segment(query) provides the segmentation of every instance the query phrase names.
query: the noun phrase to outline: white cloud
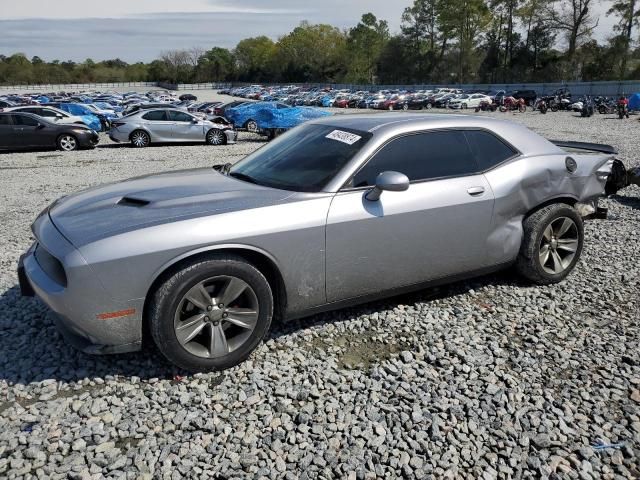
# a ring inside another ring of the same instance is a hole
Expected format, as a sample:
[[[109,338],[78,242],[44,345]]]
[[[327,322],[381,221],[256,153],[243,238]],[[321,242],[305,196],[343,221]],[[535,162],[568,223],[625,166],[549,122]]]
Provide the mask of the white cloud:
[[[33,18],[54,19],[105,18],[121,18],[130,16],[160,13],[244,13],[249,14],[282,13],[300,11],[300,9],[289,10],[268,8],[253,6],[243,7],[239,2],[229,3],[224,1],[200,0],[111,0],[103,2],[82,0],[17,0],[2,0],[2,19],[29,19]]]

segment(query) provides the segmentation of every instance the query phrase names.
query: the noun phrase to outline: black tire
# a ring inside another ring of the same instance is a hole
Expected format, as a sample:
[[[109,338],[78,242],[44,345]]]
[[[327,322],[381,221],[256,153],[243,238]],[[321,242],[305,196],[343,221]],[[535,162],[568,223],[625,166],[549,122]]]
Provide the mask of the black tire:
[[[148,133],[142,130],[136,130],[130,134],[130,138],[131,144],[134,148],[144,148],[149,146],[151,141],[150,137]]]
[[[573,207],[563,203],[559,203],[546,206],[536,211],[526,218],[523,223],[523,239],[521,247],[516,263],[516,268],[519,274],[534,284],[543,285],[558,283],[569,275],[579,260],[583,247],[584,237],[583,222],[581,217]],[[577,245],[572,258],[566,267],[559,273],[554,274],[547,271],[542,264],[541,253],[541,245],[545,231],[549,227],[555,222],[567,217],[574,222],[577,239]]]
[[[152,295],[148,312],[149,330],[158,349],[169,361],[181,368],[192,372],[221,370],[233,367],[248,358],[269,331],[273,315],[273,295],[269,283],[259,270],[239,256],[222,254],[213,254],[208,257],[197,259],[185,265],[166,279]],[[246,340],[234,350],[223,356],[215,358],[207,358],[190,353],[178,340],[174,326],[174,317],[186,293],[198,283],[217,276],[226,276],[235,277],[246,283],[255,294],[258,304],[258,317],[254,329]]]
[[[223,130],[214,128],[213,128],[206,134],[206,144],[216,146],[225,145],[227,142],[227,138]]]
[[[250,133],[258,133],[259,129],[258,125],[256,121],[252,119],[251,119],[246,122],[245,127]]]

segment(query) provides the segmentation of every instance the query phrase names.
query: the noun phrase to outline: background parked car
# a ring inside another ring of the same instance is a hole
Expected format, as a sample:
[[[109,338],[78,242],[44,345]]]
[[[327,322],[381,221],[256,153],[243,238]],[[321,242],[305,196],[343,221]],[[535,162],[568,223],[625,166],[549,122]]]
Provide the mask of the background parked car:
[[[54,123],[34,114],[13,112],[11,113],[0,113],[0,149],[7,150],[16,150],[40,148],[57,148],[67,151],[75,150],[81,148],[93,148],[98,144],[99,138],[96,132],[83,125]]]
[[[28,113],[40,116],[51,122],[63,124],[75,124],[86,125],[82,117],[72,115],[62,110],[48,106],[30,106],[13,107],[3,110],[6,112],[17,112]]]
[[[141,110],[135,113],[119,119],[113,122],[109,135],[112,140],[118,142],[131,142],[132,146],[139,148],[146,147],[153,143],[196,142],[205,142],[211,145],[221,145],[235,142],[237,138],[237,133],[232,127],[200,118],[181,110],[164,108],[164,109]]]
[[[90,128],[96,131],[101,131],[105,129],[105,123],[92,111],[85,106],[77,103],[62,102],[60,103],[49,103],[48,105],[64,111],[72,115],[81,117],[86,125]]]

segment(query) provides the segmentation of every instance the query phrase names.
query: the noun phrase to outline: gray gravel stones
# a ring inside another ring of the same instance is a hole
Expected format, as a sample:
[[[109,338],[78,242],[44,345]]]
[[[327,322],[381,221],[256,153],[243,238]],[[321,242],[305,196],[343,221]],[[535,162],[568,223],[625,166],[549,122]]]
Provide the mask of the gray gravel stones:
[[[274,329],[264,344],[242,365],[224,373],[182,376],[151,350],[117,357],[89,357],[64,344],[39,301],[19,297],[15,267],[19,255],[30,243],[29,222],[56,197],[90,185],[158,171],[233,162],[263,144],[258,138],[243,134],[239,145],[224,147],[156,147],[140,150],[112,146],[87,152],[0,155],[0,478],[289,478],[293,479],[452,478],[517,478],[628,479],[640,477],[640,387],[639,326],[640,188],[634,187],[604,201],[613,218],[586,224],[586,247],[581,263],[567,281],[552,287],[530,287],[508,272],[317,316]],[[627,166],[638,165],[637,122],[609,120],[600,115],[585,120],[566,113],[501,115],[526,124],[549,137],[606,142],[618,147]],[[613,446],[595,450],[594,442]]]

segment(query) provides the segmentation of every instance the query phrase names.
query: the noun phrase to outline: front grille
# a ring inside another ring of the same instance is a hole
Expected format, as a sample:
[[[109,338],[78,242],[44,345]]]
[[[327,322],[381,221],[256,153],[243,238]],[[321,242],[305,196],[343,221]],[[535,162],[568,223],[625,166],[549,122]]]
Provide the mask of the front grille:
[[[35,247],[34,255],[36,260],[40,266],[50,279],[63,287],[67,287],[67,277],[64,268],[59,260],[54,257],[39,244]]]

